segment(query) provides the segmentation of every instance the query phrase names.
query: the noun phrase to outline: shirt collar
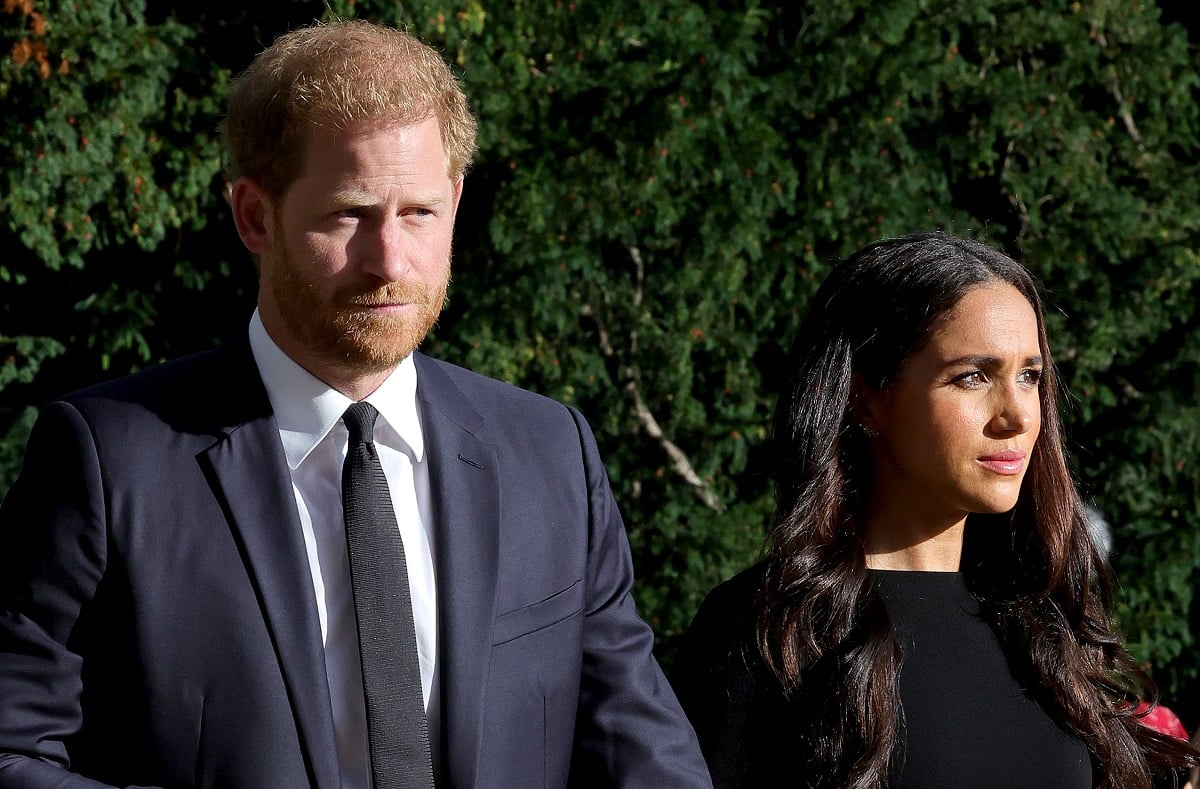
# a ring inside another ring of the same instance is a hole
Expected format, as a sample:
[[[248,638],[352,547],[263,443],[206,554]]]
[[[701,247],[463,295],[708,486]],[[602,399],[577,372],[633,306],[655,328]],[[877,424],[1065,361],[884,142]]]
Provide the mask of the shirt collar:
[[[345,411],[353,401],[314,376],[294,361],[276,345],[263,326],[259,312],[255,309],[248,330],[252,353],[276,418],[289,467],[294,471],[321,441],[339,424]],[[380,412],[374,435],[375,441],[405,452],[414,463],[422,462],[424,454],[423,434],[416,401],[416,368],[410,353],[366,400]]]

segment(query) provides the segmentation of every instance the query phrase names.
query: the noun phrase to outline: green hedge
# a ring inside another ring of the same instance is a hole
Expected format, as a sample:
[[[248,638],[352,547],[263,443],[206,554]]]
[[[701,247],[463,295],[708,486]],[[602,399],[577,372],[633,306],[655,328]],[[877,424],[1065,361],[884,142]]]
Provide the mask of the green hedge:
[[[755,557],[772,510],[761,450],[785,347],[811,292],[834,260],[876,237],[938,227],[989,237],[1031,266],[1047,285],[1053,345],[1072,393],[1067,421],[1082,488],[1114,525],[1122,621],[1171,701],[1195,726],[1197,675],[1193,573],[1200,560],[1200,324],[1198,63],[1182,28],[1165,23],[1153,2],[1077,2],[1064,8],[997,0],[958,2],[831,0],[822,3],[560,2],[359,2],[198,5],[152,16],[141,2],[26,0],[1,16],[0,145],[11,154],[1,162],[0,491],[15,474],[35,406],[65,389],[202,347],[242,330],[255,291],[252,271],[226,216],[217,128],[228,80],[276,33],[330,13],[399,23],[439,47],[460,73],[480,117],[480,152],[461,207],[450,308],[427,346],[434,353],[580,406],[596,428],[635,546],[641,607],[657,628],[665,660],[704,592]]]

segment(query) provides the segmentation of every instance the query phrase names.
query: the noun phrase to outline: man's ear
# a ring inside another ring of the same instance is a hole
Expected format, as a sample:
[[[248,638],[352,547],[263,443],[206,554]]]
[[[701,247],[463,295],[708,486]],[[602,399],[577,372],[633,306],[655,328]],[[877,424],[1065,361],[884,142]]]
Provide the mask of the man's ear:
[[[238,233],[244,245],[253,253],[260,255],[269,251],[273,240],[272,228],[276,220],[274,214],[274,205],[260,185],[246,177],[240,177],[233,184],[230,199],[234,222]]]
[[[453,187],[453,209],[452,216],[456,217],[458,207],[460,203],[462,192],[465,182],[465,174],[460,174],[455,180]]]

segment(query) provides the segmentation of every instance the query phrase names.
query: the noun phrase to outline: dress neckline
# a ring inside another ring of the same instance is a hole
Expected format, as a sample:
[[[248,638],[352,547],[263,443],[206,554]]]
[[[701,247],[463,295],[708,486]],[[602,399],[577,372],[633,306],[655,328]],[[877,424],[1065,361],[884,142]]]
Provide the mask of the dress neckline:
[[[936,571],[871,569],[868,571],[885,599],[893,603],[899,603],[904,600],[917,600],[937,598],[962,602],[974,599],[967,586],[964,574],[960,571]]]

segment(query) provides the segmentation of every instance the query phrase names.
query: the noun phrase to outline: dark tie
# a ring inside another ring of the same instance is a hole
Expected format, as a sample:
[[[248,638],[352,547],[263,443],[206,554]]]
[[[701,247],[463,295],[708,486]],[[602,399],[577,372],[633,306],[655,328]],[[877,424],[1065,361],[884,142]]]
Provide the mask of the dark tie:
[[[342,417],[349,431],[349,445],[342,473],[343,507],[363,680],[373,789],[413,789],[434,787],[405,555],[387,483],[373,440],[373,428],[379,412],[363,401],[350,406]]]

